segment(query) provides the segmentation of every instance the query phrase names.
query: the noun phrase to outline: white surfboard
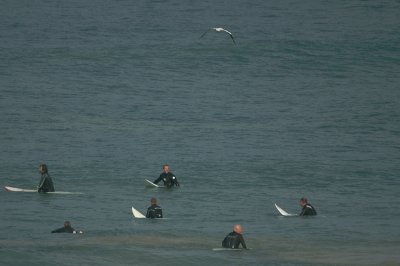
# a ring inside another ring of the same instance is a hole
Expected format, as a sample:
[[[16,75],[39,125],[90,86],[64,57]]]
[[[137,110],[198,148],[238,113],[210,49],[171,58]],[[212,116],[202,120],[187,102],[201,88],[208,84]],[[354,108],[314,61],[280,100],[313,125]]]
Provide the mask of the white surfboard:
[[[38,193],[38,191],[36,188],[35,190],[31,189],[23,189],[14,187],[6,186],[5,185],[4,189],[9,192],[26,192],[30,193],[34,192]],[[60,191],[56,191],[54,192],[47,192],[45,193],[52,194],[82,194],[84,193],[78,192],[68,192]]]
[[[147,186],[152,187],[154,187],[161,188],[165,186],[161,186],[154,183],[147,179],[145,179],[145,182]]]
[[[132,208],[132,213],[135,218],[146,218],[143,214],[138,211],[133,207]]]
[[[275,206],[280,213],[281,215],[286,216],[299,216],[296,214],[291,214],[287,212],[281,208],[276,204],[275,205]]]
[[[36,189],[37,190],[25,189],[18,188],[7,186],[6,186],[3,188],[7,191],[12,192],[36,192],[37,194],[38,190]]]

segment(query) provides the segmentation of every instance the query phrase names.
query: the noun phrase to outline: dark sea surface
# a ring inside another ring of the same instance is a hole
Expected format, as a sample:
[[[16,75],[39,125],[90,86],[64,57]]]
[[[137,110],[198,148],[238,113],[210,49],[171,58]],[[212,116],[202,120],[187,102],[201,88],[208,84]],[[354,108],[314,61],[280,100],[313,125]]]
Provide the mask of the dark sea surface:
[[[400,1],[172,1],[88,1],[2,0],[0,11],[0,184],[29,189],[36,188],[40,178],[37,168],[40,163],[47,163],[57,191],[83,192],[83,195],[51,195],[0,191],[0,265],[335,265],[400,265]],[[252,250],[213,252],[235,223],[243,224],[245,241]],[[168,163],[182,185],[180,189],[145,188],[144,179],[154,180],[160,174],[163,163]],[[281,217],[274,206],[274,202],[291,213],[300,213],[298,199],[307,196],[319,214],[314,218]],[[167,220],[133,219],[131,212],[132,206],[145,213],[151,197],[157,198]],[[70,220],[73,227],[84,231],[84,235],[50,234],[51,230],[62,226],[64,220]],[[224,27],[234,34],[236,46],[226,33],[212,31],[198,39],[209,27]]]

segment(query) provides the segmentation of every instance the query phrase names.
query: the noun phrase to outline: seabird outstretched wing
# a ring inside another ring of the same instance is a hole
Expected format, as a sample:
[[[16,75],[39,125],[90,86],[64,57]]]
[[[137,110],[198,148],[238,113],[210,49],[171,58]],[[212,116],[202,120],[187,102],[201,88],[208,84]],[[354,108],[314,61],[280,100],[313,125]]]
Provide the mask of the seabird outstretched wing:
[[[212,31],[212,28],[209,29],[202,34],[199,39],[203,38],[211,29]]]
[[[232,33],[224,29],[222,30],[225,31],[227,33],[228,33],[232,40],[234,44],[236,44],[233,36]]]

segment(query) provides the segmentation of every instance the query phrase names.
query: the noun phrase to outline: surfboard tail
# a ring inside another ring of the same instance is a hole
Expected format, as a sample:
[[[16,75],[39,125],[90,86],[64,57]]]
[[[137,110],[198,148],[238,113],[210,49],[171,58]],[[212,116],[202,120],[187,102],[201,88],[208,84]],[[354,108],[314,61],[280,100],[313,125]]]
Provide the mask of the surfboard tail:
[[[287,212],[281,208],[275,203],[275,206],[277,210],[278,210],[281,215],[286,216],[298,216],[295,214],[291,214]]]
[[[146,218],[145,216],[133,207],[132,208],[132,213],[135,218]]]

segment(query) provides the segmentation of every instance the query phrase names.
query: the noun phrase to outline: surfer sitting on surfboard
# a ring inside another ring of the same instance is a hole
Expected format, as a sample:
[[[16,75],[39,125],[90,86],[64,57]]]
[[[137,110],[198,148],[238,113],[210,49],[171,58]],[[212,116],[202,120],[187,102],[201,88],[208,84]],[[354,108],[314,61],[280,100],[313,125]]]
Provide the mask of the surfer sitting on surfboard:
[[[164,186],[169,187],[175,186],[179,187],[180,185],[177,179],[174,174],[169,171],[169,166],[170,165],[166,164],[164,165],[163,166],[163,171],[160,175],[153,183],[156,184],[160,182],[161,180],[164,182]]]
[[[40,164],[39,167],[39,171],[41,174],[41,179],[38,188],[38,192],[43,192],[41,193],[49,192],[53,192],[55,191],[53,183],[51,178],[48,173],[48,169],[46,164]]]
[[[151,201],[151,205],[147,210],[146,218],[163,218],[162,212],[162,208],[161,207],[157,205],[157,199],[155,198],[151,198],[150,203]]]
[[[238,224],[234,226],[233,231],[234,232],[229,233],[222,242],[222,247],[225,248],[235,248],[235,249],[239,248],[240,243],[244,249],[247,249],[244,239],[242,235],[243,230],[240,224]]]
[[[71,223],[69,221],[65,221],[64,224],[64,226],[58,229],[52,231],[51,233],[71,233],[75,234],[78,233],[82,234],[84,232],[80,231],[75,231],[75,229],[71,227]]]
[[[304,197],[300,199],[299,203],[302,208],[302,210],[300,214],[300,216],[308,216],[317,215],[317,213],[313,206],[312,205],[308,203],[308,199]]]

